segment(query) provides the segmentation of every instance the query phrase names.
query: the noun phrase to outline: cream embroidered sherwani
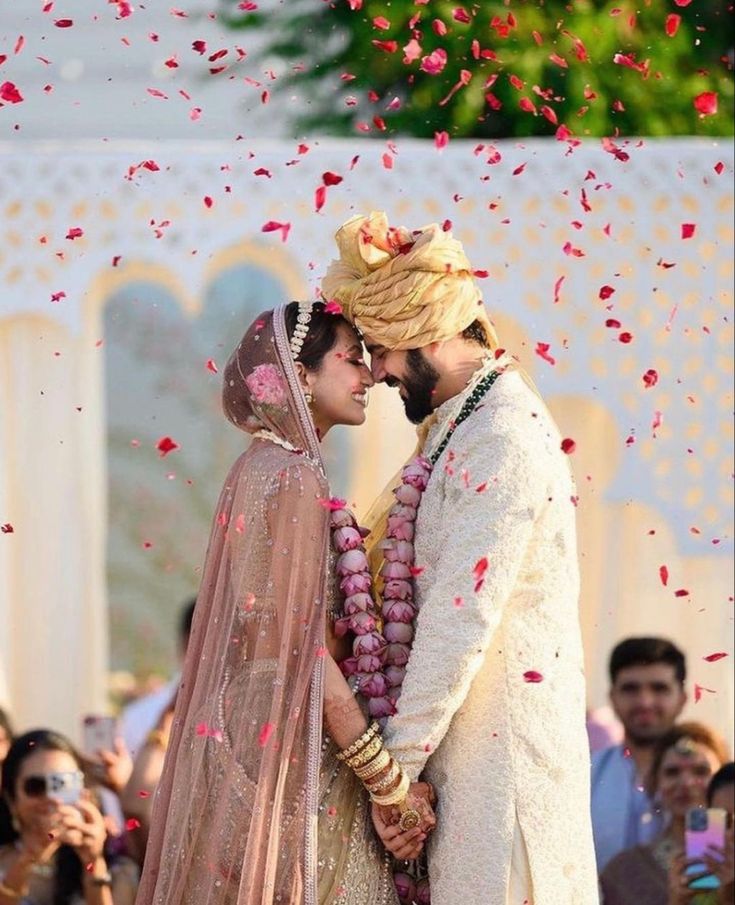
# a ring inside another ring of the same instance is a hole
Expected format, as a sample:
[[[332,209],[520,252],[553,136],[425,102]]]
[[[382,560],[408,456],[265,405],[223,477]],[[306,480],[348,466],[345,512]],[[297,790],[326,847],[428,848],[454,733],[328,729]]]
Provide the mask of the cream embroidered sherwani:
[[[415,780],[422,772],[439,794],[438,827],[428,847],[433,905],[544,905],[595,905],[598,897],[589,803],[590,761],[584,725],[585,689],[578,611],[579,586],[575,528],[574,488],[560,435],[544,405],[516,372],[510,371],[498,378],[475,411],[459,425],[435,467],[419,508],[415,539],[416,565],[424,569],[417,579],[418,613],[414,645],[396,715],[387,723],[386,742]],[[426,440],[428,452],[439,443],[442,422],[462,400],[456,396],[438,409],[438,422]],[[477,593],[474,566],[485,556],[489,564]]]

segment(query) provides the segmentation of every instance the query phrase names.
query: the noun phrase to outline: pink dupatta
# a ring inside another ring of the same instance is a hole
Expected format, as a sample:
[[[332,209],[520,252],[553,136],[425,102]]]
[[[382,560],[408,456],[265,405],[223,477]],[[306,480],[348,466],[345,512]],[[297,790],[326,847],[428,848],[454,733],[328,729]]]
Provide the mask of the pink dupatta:
[[[223,404],[226,415],[237,426],[251,433],[266,428],[299,453],[257,437],[230,470],[217,503],[176,710],[172,735],[154,805],[152,827],[137,905],[317,905],[317,823],[323,696],[323,664],[329,537],[328,491],[317,439],[289,351],[283,307],[258,317],[232,355],[224,372]]]

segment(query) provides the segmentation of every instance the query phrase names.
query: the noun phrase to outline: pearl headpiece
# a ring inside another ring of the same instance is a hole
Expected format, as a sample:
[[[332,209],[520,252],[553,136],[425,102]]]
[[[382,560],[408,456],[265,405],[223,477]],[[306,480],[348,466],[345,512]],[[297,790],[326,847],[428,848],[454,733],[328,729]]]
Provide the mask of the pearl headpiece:
[[[304,341],[308,333],[310,320],[311,321],[313,302],[299,302],[297,320],[294,330],[293,336],[290,342],[290,350],[293,360],[297,361],[302,349]]]

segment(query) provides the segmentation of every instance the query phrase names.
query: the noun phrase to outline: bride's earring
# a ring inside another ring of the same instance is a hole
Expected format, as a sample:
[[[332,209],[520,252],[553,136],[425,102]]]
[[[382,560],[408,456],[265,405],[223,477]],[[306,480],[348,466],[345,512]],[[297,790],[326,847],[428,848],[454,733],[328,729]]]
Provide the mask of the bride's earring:
[[[310,407],[313,405],[315,396],[309,390],[305,390],[304,393],[306,403]]]

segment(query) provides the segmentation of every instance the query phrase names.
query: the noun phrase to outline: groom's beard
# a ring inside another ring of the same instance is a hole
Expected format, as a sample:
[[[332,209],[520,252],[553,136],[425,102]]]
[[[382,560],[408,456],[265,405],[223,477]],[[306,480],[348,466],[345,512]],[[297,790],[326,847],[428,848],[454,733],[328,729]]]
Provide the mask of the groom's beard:
[[[404,387],[405,396],[403,402],[407,418],[414,424],[420,424],[434,409],[433,401],[436,387],[440,377],[439,373],[424,356],[420,349],[413,349],[408,351],[406,356],[407,372],[402,382]]]

